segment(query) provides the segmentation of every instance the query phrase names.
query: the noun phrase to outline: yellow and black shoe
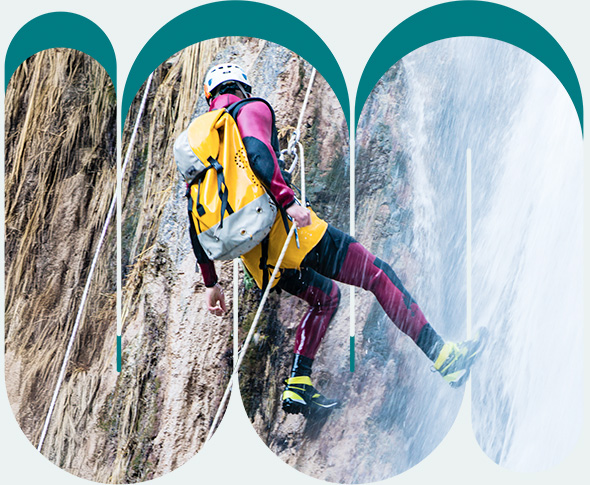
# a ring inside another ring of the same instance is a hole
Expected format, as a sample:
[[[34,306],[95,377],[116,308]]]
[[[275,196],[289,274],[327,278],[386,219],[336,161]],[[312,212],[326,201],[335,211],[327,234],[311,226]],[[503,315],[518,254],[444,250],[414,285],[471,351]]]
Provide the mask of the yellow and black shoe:
[[[437,357],[434,361],[433,369],[439,372],[448,383],[453,387],[458,387],[462,385],[468,377],[472,365],[483,349],[488,334],[487,329],[482,328],[473,340],[458,343],[448,342],[443,345]]]
[[[282,406],[284,411],[290,414],[296,414],[300,413],[307,416],[322,412],[328,412],[333,409],[339,407],[338,401],[324,397],[313,386],[309,376],[296,376],[285,379],[286,387],[282,395]]]

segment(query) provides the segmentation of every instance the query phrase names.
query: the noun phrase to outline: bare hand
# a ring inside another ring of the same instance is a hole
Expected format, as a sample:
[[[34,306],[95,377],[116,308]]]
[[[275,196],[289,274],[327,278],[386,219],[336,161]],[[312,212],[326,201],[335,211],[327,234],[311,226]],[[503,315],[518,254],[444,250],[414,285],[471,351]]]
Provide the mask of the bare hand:
[[[311,215],[309,210],[296,203],[286,209],[287,214],[294,220],[298,228],[306,227],[311,224]]]
[[[226,306],[224,294],[222,289],[218,284],[212,287],[206,288],[205,295],[207,306],[209,311],[213,314],[217,316],[222,316],[226,311]]]

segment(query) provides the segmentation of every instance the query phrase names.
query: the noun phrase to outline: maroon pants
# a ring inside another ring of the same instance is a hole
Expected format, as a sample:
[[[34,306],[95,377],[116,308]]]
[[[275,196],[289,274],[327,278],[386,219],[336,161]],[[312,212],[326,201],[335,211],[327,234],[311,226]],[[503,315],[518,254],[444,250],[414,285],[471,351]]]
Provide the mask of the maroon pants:
[[[304,258],[300,270],[288,270],[283,273],[279,285],[282,289],[308,302],[310,307],[301,321],[297,330],[294,353],[313,359],[330,322],[338,307],[340,296],[339,289],[333,280],[359,287],[372,292],[394,324],[416,342],[422,328],[427,322],[422,312],[389,265],[373,255],[350,236],[329,225],[326,233],[315,248]]]

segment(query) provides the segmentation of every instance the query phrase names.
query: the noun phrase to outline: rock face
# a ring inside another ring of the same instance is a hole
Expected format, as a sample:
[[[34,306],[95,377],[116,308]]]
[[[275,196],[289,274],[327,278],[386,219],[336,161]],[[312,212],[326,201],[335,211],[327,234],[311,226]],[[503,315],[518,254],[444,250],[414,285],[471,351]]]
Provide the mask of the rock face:
[[[157,477],[181,465],[201,448],[213,421],[232,368],[232,330],[230,317],[214,318],[203,307],[203,288],[188,238],[184,188],[176,172],[171,148],[177,135],[186,128],[191,117],[207,110],[201,92],[205,72],[213,63],[236,60],[250,72],[256,95],[267,97],[275,108],[280,128],[295,127],[312,68],[299,57],[277,45],[255,39],[225,38],[197,44],[177,54],[156,70],[122,187],[123,296],[122,301],[122,371],[116,372],[115,260],[113,234],[102,254],[85,315],[68,367],[43,449],[43,454],[71,473],[100,482],[136,482]],[[47,412],[92,255],[114,188],[114,94],[103,71],[89,59],[74,52],[60,51],[40,54],[24,64],[14,76],[7,99],[7,261],[7,374],[10,400],[20,425],[35,445],[41,432],[39,416]],[[308,171],[322,184],[348,180],[347,126],[334,95],[319,74],[303,122],[303,140],[307,148]],[[139,93],[128,115],[123,137],[123,154],[127,146],[143,92]],[[329,216],[336,205],[319,189],[316,210]],[[222,284],[230,290],[231,262],[217,265]],[[335,199],[343,201],[337,219],[346,223],[348,191],[340,190]],[[291,130],[280,133],[284,146]],[[253,292],[245,300],[256,300]]]
[[[70,362],[43,453],[65,470],[88,479],[108,483],[127,483],[153,479],[183,464],[203,447],[233,368],[231,312],[221,318],[211,316],[204,307],[203,287],[190,246],[184,186],[176,171],[171,147],[192,118],[208,109],[201,88],[207,69],[218,62],[237,62],[248,71],[255,95],[265,97],[274,107],[283,148],[297,122],[312,69],[302,58],[277,45],[258,39],[231,37],[204,42],[181,51],[156,69],[122,186],[122,371],[115,372],[116,345],[114,235],[103,253],[84,323]],[[291,364],[295,330],[306,309],[304,302],[285,294],[272,294],[240,372],[240,391],[246,411],[259,435],[279,459],[316,478],[341,483],[368,482],[390,477],[411,467],[436,446],[452,422],[458,398],[450,398],[439,377],[429,372],[427,358],[388,321],[372,295],[356,292],[356,371],[349,372],[349,289],[341,285],[342,303],[324,339],[314,366],[313,382],[327,396],[339,398],[344,406],[322,422],[284,414],[280,407],[280,395]],[[99,149],[87,149],[83,137],[68,151],[61,145],[54,149],[45,138],[32,145],[17,136],[7,138],[7,259],[7,371],[10,399],[19,423],[34,444],[40,433],[38,416],[47,409],[59,364],[94,246],[114,188],[114,106],[112,102],[86,122],[76,110],[66,110],[76,118],[58,121],[37,120],[35,127],[52,126],[58,135],[71,137],[70,123],[78,123],[78,133],[91,126]],[[416,221],[415,175],[402,122],[405,106],[404,65],[398,64],[377,85],[365,107],[357,133],[356,214],[357,239],[392,265],[411,292],[420,282],[420,258],[413,243]],[[302,138],[305,150],[308,199],[318,214],[335,226],[348,231],[350,171],[346,120],[334,94],[318,72],[303,119]],[[30,103],[38,89],[25,64],[16,74],[7,101],[7,133],[20,133],[31,124]],[[251,325],[261,293],[240,282],[240,346]],[[51,62],[61,67],[43,82],[70,80],[72,60],[58,57]],[[124,155],[143,93],[140,89],[128,115],[123,136]],[[232,264],[215,263],[231,308]],[[36,215],[32,180],[43,179],[44,216]],[[60,152],[55,162],[59,169],[43,175],[44,166],[29,161]],[[104,83],[95,92],[110,92],[103,74],[93,73],[88,79]],[[88,109],[97,109],[93,98],[80,101]],[[453,406],[436,404],[440,392]],[[28,230],[29,221],[41,221]]]
[[[26,436],[37,447],[75,321],[89,270],[115,189],[116,179],[116,106],[114,89],[106,72],[91,58],[79,52],[65,49],[53,49],[38,53],[23,63],[14,74],[7,90],[5,111],[6,209],[6,274],[5,347],[7,392],[15,417]],[[65,376],[43,447],[43,453],[57,464],[76,473],[91,477],[93,465],[85,459],[100,450],[98,434],[82,432],[97,427],[96,411],[105,400],[104,388],[114,376],[113,343],[116,332],[116,296],[115,225],[113,220],[99,258]]]
[[[231,313],[222,318],[212,317],[204,307],[202,277],[195,272],[195,259],[189,241],[184,184],[179,179],[173,159],[172,147],[176,136],[187,127],[190,119],[208,110],[201,89],[208,68],[219,62],[237,62],[248,72],[256,96],[264,97],[275,107],[278,129],[292,128],[281,132],[282,147],[286,147],[290,132],[296,126],[312,67],[291,52],[267,41],[245,38],[224,38],[209,42],[204,42],[181,52],[156,71],[147,110],[134,151],[134,164],[124,182],[125,194],[123,221],[124,259],[127,263],[123,300],[123,327],[124,369],[104,411],[104,418],[110,425],[108,446],[115,457],[115,474],[106,479],[129,481],[149,479],[167,472],[182,464],[200,449],[208,433],[232,369],[232,336]],[[321,76],[317,74],[312,95],[303,119],[303,141],[306,146],[307,169],[320,184],[348,186],[348,134],[344,116],[335,97]],[[348,216],[348,192],[341,189],[334,198],[318,189],[316,210],[330,216],[338,206],[338,220],[345,224]],[[217,263],[217,269],[231,306],[232,264]],[[256,310],[257,293],[242,288],[244,321]],[[121,442],[132,442],[126,448],[120,447]],[[130,113],[127,124],[132,123],[134,116]]]

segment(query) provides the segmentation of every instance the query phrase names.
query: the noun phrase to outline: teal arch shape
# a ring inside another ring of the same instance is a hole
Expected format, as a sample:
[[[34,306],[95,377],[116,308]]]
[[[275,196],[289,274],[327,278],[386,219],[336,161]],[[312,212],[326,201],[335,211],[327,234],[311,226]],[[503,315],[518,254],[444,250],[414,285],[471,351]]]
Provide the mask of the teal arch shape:
[[[128,112],[134,97],[150,74],[163,62],[177,52],[195,43],[212,38],[228,36],[246,36],[264,39],[280,44],[301,56],[318,70],[330,85],[342,106],[349,127],[350,125],[350,110],[349,97],[343,74],[333,54],[319,36],[305,24],[293,16],[277,8],[255,2],[233,1],[223,1],[200,6],[186,12],[173,19],[152,36],[138,55],[128,75],[122,99],[122,130]],[[223,19],[218,22],[209,20],[217,18]]]
[[[116,58],[114,50],[110,41],[104,32],[94,23],[85,17],[67,12],[52,12],[37,17],[25,24],[14,36],[8,48],[5,59],[5,91],[14,72],[23,61],[40,51],[58,47],[75,49],[86,53],[102,65],[109,75],[116,90]]]
[[[559,44],[543,27],[525,15],[511,8],[488,2],[466,0],[441,4],[426,9],[405,20],[391,31],[379,45],[370,58],[362,74],[357,93],[355,111],[355,120],[358,125],[364,103],[379,80],[388,69],[410,52],[434,41],[452,37],[469,36],[486,37],[506,42],[522,49],[535,57],[549,68],[562,84],[571,98],[578,115],[583,135],[583,103],[580,85],[574,69],[568,57]]]

